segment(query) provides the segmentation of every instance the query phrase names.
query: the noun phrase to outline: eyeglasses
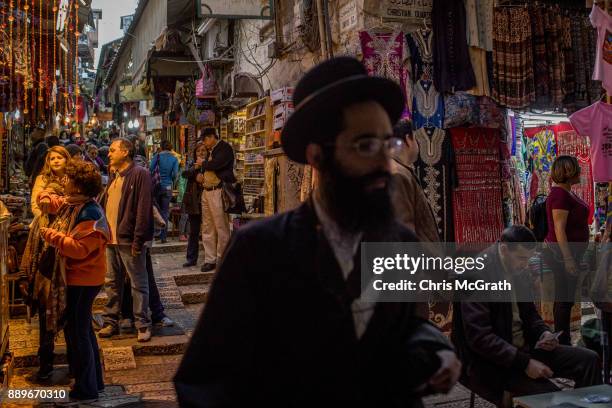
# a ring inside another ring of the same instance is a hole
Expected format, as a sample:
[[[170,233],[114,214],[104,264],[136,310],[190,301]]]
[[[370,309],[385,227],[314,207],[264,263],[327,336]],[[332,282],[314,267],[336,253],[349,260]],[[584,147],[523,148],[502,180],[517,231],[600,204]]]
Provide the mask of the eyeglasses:
[[[347,146],[349,146],[360,155],[364,157],[373,157],[380,153],[383,149],[389,153],[397,153],[403,147],[404,143],[402,139],[395,137],[391,137],[386,139],[382,139],[375,137],[367,137],[369,138],[364,138]],[[329,144],[333,146],[337,144]]]

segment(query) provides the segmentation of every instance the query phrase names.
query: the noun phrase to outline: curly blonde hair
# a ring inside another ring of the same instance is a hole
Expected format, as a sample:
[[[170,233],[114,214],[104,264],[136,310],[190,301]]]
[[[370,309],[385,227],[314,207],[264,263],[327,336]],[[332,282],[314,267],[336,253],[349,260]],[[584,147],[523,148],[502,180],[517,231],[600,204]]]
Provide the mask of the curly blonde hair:
[[[61,181],[53,172],[49,164],[49,160],[51,153],[55,153],[59,154],[65,158],[67,164],[71,157],[67,149],[62,146],[54,146],[49,148],[46,154],[45,163],[43,168],[40,174],[42,177],[44,182],[47,183],[54,181]]]

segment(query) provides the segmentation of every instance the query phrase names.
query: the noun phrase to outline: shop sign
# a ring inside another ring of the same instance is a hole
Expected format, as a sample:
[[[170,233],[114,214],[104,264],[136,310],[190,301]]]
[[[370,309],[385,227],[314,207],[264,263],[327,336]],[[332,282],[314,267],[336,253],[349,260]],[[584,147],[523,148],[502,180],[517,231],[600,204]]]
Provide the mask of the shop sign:
[[[146,117],[146,130],[149,131],[154,130],[163,129],[163,117],[161,116],[150,116]]]
[[[385,0],[381,2],[381,7],[380,14],[382,18],[393,20],[404,20],[427,19],[431,19],[431,15],[433,0]]]
[[[352,0],[340,7],[339,12],[340,32],[343,33],[349,31],[357,26],[358,19],[357,6],[355,0]]]
[[[272,0],[200,0],[196,2],[198,10],[198,16],[204,18],[244,19],[259,19],[268,20],[272,19],[273,13],[273,9]]]

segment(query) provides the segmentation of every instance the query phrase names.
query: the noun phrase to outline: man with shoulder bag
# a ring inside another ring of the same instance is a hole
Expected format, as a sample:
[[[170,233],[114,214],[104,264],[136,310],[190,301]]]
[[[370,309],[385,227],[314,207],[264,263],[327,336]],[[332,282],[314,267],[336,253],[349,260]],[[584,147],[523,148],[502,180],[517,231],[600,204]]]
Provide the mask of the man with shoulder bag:
[[[233,169],[234,165],[234,151],[230,144],[219,139],[214,128],[204,128],[201,133],[202,140],[208,151],[206,158],[199,166],[201,173],[197,176],[197,180],[203,187],[201,200],[202,204],[203,228],[202,237],[205,255],[205,260],[201,270],[207,272],[215,269],[218,261],[222,256],[230,236],[229,220],[223,203],[223,184],[234,184],[236,180]]]

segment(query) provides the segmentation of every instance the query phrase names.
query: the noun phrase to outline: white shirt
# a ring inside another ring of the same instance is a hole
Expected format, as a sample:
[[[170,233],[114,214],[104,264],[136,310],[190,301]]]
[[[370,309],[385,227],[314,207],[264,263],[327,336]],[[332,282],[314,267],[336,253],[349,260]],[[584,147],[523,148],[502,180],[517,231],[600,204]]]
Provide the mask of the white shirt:
[[[364,233],[350,234],[342,231],[334,220],[326,212],[323,206],[319,201],[317,194],[313,194],[313,200],[315,211],[322,227],[324,233],[333,251],[337,261],[341,269],[345,281],[354,268],[354,259]],[[355,331],[357,338],[361,338],[364,333],[373,314],[376,303],[362,301],[363,295],[354,300],[351,306]]]

